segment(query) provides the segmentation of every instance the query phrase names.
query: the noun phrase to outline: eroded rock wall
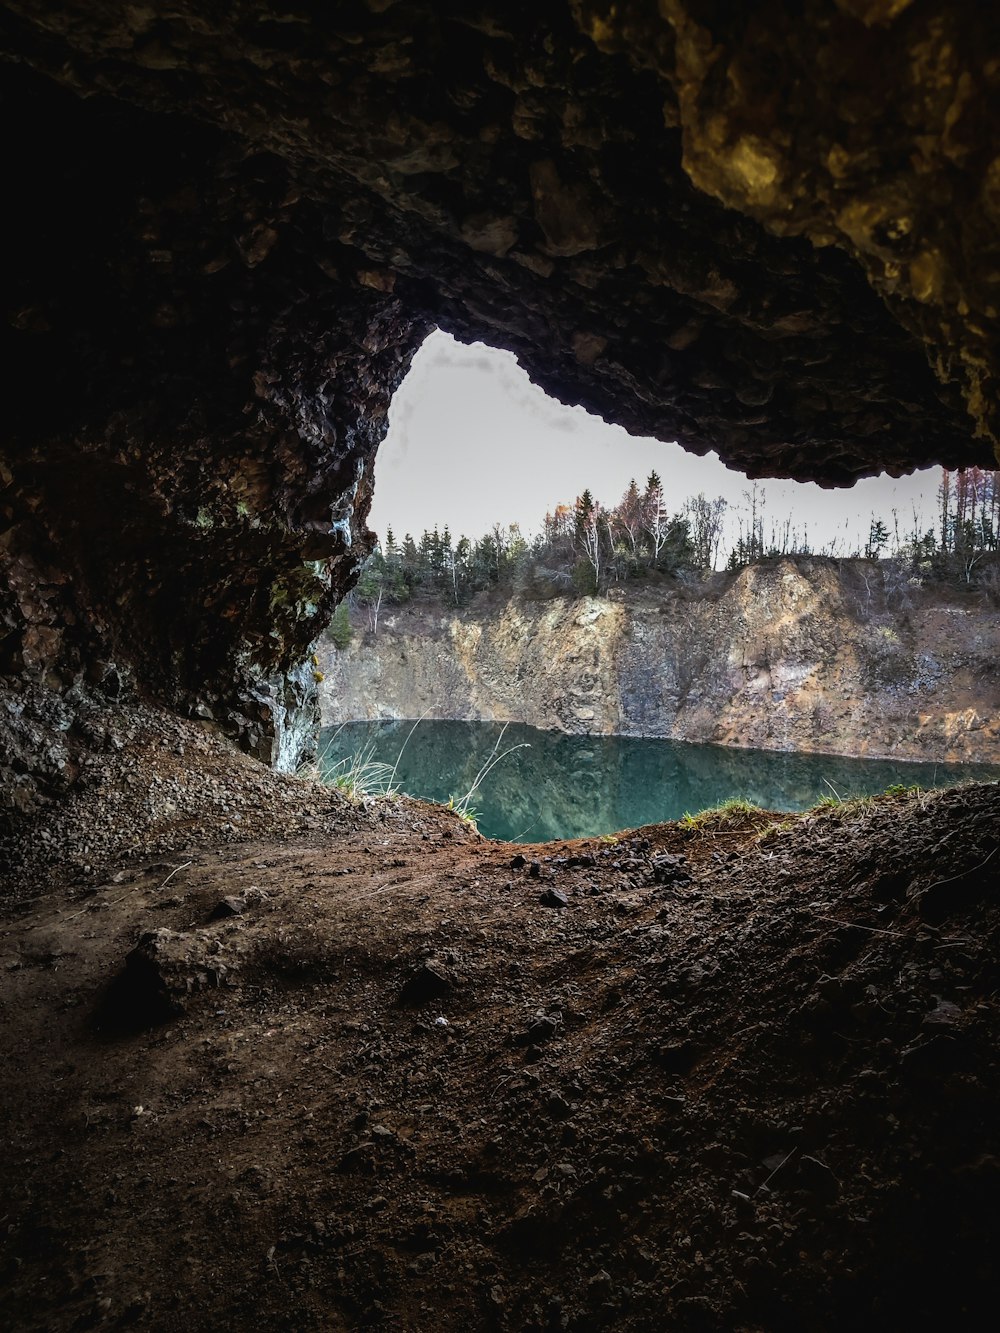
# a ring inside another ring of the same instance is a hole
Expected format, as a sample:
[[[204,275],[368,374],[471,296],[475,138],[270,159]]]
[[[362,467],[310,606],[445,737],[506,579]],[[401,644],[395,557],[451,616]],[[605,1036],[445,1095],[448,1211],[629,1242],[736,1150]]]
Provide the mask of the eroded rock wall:
[[[287,235],[278,260],[271,253],[294,191],[279,160],[238,151],[226,136],[100,102],[84,103],[25,74],[8,80],[7,114],[31,113],[34,132],[13,147],[21,206],[13,220],[17,265],[6,293],[14,316],[4,344],[9,381],[0,495],[0,666],[4,724],[0,754],[5,804],[24,809],[79,776],[79,754],[95,742],[85,726],[85,700],[153,698],[219,727],[257,757],[287,771],[298,763],[316,728],[315,681],[307,650],[367,552],[372,465],[391,397],[427,327],[386,293],[367,287],[332,259],[325,274],[300,255]]]
[[[997,236],[1000,219],[1000,164],[995,133],[1000,115],[1000,68],[995,55],[1000,26],[994,6],[893,0],[808,0],[804,5],[766,1],[729,8],[703,0],[664,0],[656,9],[638,1],[575,0],[575,13],[603,51],[624,53],[640,67],[656,69],[674,89],[685,171],[699,189],[761,222],[776,236],[808,236],[818,247],[838,246],[856,258],[898,319],[924,341],[939,376],[959,382],[980,435],[998,441],[996,323],[1000,285]]]
[[[375,636],[360,627],[347,651],[321,647],[323,720],[327,724],[356,719],[432,716],[472,720],[510,720],[580,733],[617,733],[772,749],[949,761],[1000,763],[1000,630],[993,609],[955,599],[936,599],[905,583],[890,581],[866,562],[786,561],[744,569],[723,588],[627,593],[604,599],[508,604],[466,612],[401,608],[381,617]]]

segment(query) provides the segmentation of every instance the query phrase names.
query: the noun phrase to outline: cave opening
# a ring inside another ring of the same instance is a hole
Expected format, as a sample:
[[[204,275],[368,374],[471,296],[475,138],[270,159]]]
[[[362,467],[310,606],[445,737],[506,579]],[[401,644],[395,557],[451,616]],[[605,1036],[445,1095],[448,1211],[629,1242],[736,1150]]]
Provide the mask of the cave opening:
[[[379,543],[319,644],[322,775],[359,795],[383,794],[387,786],[465,809],[475,801],[481,832],[514,841],[612,833],[735,800],[789,812],[899,786],[994,779],[997,759],[982,689],[969,713],[965,684],[942,685],[956,613],[992,644],[989,573],[996,560],[992,521],[1000,499],[997,473],[947,474],[938,469],[862,480],[848,491],[789,481],[754,481],[670,443],[639,438],[545,394],[510,354],[477,342],[468,346],[437,330],[423,341],[390,404],[387,433],[376,458],[370,524]],[[973,590],[962,583],[960,552],[941,547],[936,532],[964,527],[948,497],[952,488],[983,521],[978,553],[987,579]],[[989,648],[970,673],[986,672]]]
[[[292,770],[310,743],[316,697],[308,650],[358,571],[376,454],[394,396],[415,352],[433,327],[449,328],[465,344],[498,331],[534,383],[578,409],[549,408],[559,435],[572,412],[613,420],[642,440],[682,438],[697,456],[713,451],[743,469],[841,482],[939,459],[977,457],[955,415],[954,388],[930,382],[926,359],[842,256],[777,241],[708,205],[701,223],[742,279],[740,291],[701,253],[668,282],[646,250],[611,255],[605,277],[568,234],[558,170],[534,170],[535,218],[507,263],[507,232],[476,231],[467,269],[458,254],[428,246],[425,222],[398,253],[391,248],[395,214],[371,199],[362,211],[343,180],[325,192],[282,154],[157,102],[141,107],[103,93],[84,99],[27,63],[4,69],[8,105],[30,109],[35,139],[14,144],[11,171],[27,204],[17,215],[7,349],[14,384],[5,490],[4,632],[0,652],[16,702],[4,799],[15,810],[49,799],[75,780],[87,743],[77,741],[81,696],[151,699],[218,728],[263,762]],[[672,246],[695,198],[678,177],[671,200],[660,192],[629,245],[647,246],[660,231]],[[539,507],[571,502],[579,487],[555,476]],[[534,476],[545,453],[540,448],[503,478]],[[853,365],[852,350],[863,335],[865,364]],[[505,459],[504,439],[481,453]],[[469,476],[470,463],[459,457],[451,471]]]
[[[723,465],[713,450],[700,457],[676,442],[633,435],[582,407],[556,400],[530,378],[513,354],[480,342],[465,344],[437,328],[422,342],[390,403],[387,433],[376,454],[369,525],[383,544],[390,529],[396,541],[436,528],[475,541],[485,533],[514,523],[529,542],[543,532],[546,517],[559,507],[571,508],[586,489],[605,511],[613,510],[634,480],[642,487],[652,471],[663,480],[663,504],[672,513],[684,513],[690,500],[700,496],[719,511],[721,522],[712,542],[711,568],[724,568],[742,531],[756,526],[767,550],[846,557],[863,552],[876,522],[891,526],[900,541],[937,524],[941,473],[937,467],[860,479],[850,488],[823,488],[812,482],[756,477]]]

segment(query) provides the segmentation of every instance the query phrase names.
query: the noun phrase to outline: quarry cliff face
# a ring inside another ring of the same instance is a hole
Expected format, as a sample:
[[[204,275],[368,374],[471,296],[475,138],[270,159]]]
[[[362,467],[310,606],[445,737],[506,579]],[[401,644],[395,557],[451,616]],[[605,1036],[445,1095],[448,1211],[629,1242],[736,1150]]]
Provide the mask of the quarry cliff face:
[[[890,583],[868,563],[788,559],[716,578],[712,585],[612,593],[611,598],[520,602],[458,610],[401,607],[381,616],[377,635],[360,629],[344,652],[325,642],[320,653],[323,722],[423,715],[471,720],[511,720],[578,733],[616,733],[772,749],[904,759],[997,762],[1000,758],[1000,631],[994,611],[955,599],[935,598],[903,581]]]

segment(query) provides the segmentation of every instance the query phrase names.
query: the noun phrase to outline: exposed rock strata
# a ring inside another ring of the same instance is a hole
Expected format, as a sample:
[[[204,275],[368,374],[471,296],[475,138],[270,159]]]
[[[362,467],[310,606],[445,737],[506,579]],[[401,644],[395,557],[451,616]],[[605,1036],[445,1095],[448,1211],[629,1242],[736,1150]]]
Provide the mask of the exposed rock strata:
[[[1000,628],[991,608],[932,599],[909,587],[894,588],[888,598],[879,571],[861,562],[788,561],[745,569],[724,588],[620,593],[612,600],[517,602],[455,614],[446,609],[402,608],[381,617],[377,636],[361,631],[344,653],[325,643],[319,654],[326,676],[321,692],[324,721],[424,715],[470,720],[510,720],[577,733],[617,733],[779,750],[940,761],[1000,762]]]

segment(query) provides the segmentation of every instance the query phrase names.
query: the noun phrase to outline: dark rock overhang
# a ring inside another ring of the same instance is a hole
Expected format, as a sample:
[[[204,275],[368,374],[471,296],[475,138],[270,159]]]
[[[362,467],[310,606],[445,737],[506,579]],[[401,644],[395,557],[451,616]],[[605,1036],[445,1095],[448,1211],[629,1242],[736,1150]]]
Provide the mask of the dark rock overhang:
[[[372,465],[391,396],[421,338],[432,325],[514,350],[541,386],[638,432],[669,438],[749,472],[845,484],[871,472],[992,463],[996,426],[998,24],[989,7],[900,0],[744,5],[556,2],[520,6],[376,0],[331,6],[140,7],[100,0],[53,6],[15,1],[0,8],[0,52],[8,135],[5,359],[10,385],[1,476],[0,667],[9,682],[31,681],[62,698],[79,689],[140,690],[218,721],[264,758],[291,763],[312,687],[303,655],[366,551]],[[19,711],[18,764],[38,739]]]
[[[98,0],[74,5],[7,4],[6,45],[20,59],[84,95],[103,94],[174,117],[178,137],[193,131],[180,117],[224,132],[239,153],[273,155],[289,185],[283,197],[257,198],[226,236],[234,261],[281,270],[294,260],[341,276],[346,255],[356,260],[355,280],[396,293],[405,307],[465,338],[480,337],[514,348],[544,386],[637,430],[719,453],[736,467],[842,484],[871,471],[988,458],[972,436],[991,434],[997,293],[996,62],[1000,41],[990,7],[884,0],[743,5],[618,3],[444,4],[381,0],[332,6],[227,6],[210,16],[195,2],[148,8]]]

